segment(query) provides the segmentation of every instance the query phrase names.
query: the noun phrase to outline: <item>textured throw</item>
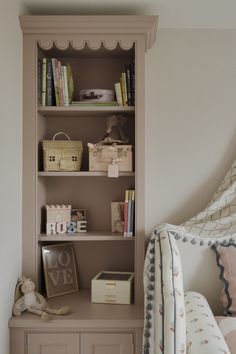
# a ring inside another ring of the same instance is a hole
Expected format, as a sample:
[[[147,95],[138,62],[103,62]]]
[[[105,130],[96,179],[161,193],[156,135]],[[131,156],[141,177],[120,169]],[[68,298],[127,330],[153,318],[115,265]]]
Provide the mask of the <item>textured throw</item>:
[[[184,242],[191,242],[192,244],[207,245],[209,246],[221,244],[236,244],[236,159],[207,206],[204,210],[181,225],[177,226],[168,224],[164,224],[156,227],[153,232],[153,237],[163,231],[169,231],[176,239],[180,239]]]
[[[186,222],[179,226],[164,224],[156,227],[153,232],[150,238],[145,261],[144,270],[145,310],[145,319],[143,349],[143,354],[157,354],[164,353],[169,354],[186,353],[186,336],[180,336],[177,332],[185,332],[185,320],[181,321],[185,316],[185,308],[183,304],[183,290],[181,264],[177,246],[174,239],[186,242],[190,242],[194,245],[207,246],[211,246],[236,244],[236,161],[235,161],[207,206],[204,210]],[[164,255],[163,250],[167,251],[169,249],[168,255]]]

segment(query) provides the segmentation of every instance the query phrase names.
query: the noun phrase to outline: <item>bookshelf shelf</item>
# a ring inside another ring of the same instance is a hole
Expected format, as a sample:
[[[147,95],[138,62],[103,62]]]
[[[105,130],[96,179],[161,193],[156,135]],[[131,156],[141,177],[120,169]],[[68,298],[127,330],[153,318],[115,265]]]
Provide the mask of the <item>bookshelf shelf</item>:
[[[67,116],[72,117],[97,116],[101,116],[104,117],[104,115],[117,113],[118,114],[122,114],[133,115],[135,111],[135,107],[131,106],[106,106],[102,107],[98,106],[68,106],[70,107],[64,106],[48,106],[44,107],[40,107],[39,106],[38,111],[42,116],[49,117],[63,117]]]
[[[89,231],[86,233],[77,234],[71,235],[72,234],[56,235],[52,235],[42,234],[38,235],[38,241],[42,242],[47,241],[53,242],[58,241],[126,241],[134,241],[134,237],[125,237],[121,234],[114,233],[107,231]]]
[[[107,177],[107,172],[97,172],[87,171],[69,172],[45,172],[41,171],[43,172],[38,172],[38,176],[41,177]],[[120,172],[119,175],[119,177],[131,177],[135,176],[135,172]]]
[[[111,327],[111,320],[114,327],[123,329],[137,326],[142,328],[143,324],[143,305],[134,305],[130,306],[124,305],[96,304],[90,302],[90,293],[89,289],[84,289],[77,293],[59,296],[48,300],[48,303],[53,307],[60,307],[66,304],[70,304],[71,312],[68,316],[56,316],[49,322],[42,321],[39,317],[28,313],[21,317],[14,317],[9,321],[10,326],[18,326],[31,328],[32,325],[42,329],[46,327],[50,329],[52,328],[62,328],[64,329],[72,326],[76,328],[81,327],[85,327],[94,328],[95,321],[99,328],[107,328]]]

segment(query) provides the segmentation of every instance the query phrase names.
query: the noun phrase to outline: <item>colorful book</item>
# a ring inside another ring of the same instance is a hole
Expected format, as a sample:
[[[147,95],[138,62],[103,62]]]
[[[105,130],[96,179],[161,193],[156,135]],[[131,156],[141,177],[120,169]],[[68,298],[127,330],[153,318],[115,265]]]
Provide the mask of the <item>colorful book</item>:
[[[43,58],[42,63],[42,106],[45,106],[46,104],[46,71],[47,59],[45,58]]]
[[[134,230],[135,210],[135,192],[132,188],[132,190],[126,190],[125,193],[124,212],[124,236],[126,237],[130,237],[134,236]]]
[[[115,83],[115,90],[117,102],[119,106],[123,106],[123,101],[122,97],[121,84],[119,83]]]

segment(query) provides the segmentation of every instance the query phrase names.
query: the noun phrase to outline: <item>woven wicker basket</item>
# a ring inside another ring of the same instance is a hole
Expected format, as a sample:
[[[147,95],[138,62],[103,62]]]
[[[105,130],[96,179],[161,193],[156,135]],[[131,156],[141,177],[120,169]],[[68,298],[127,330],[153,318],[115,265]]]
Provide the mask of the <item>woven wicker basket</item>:
[[[69,136],[62,132],[60,132],[54,135],[53,140],[47,140],[43,141],[44,170],[45,172],[52,171],[80,171],[81,165],[83,147],[81,141],[71,141]],[[61,134],[67,137],[68,140],[55,140],[56,137]]]

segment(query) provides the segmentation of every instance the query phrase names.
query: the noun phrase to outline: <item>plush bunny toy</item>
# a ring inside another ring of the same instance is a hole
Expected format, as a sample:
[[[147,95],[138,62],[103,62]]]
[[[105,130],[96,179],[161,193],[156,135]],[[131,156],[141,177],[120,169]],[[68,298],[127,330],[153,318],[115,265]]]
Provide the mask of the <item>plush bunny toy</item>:
[[[15,302],[13,306],[13,316],[19,316],[26,310],[34,314],[38,315],[44,320],[51,320],[49,314],[60,315],[67,315],[70,311],[69,306],[65,306],[57,309],[50,308],[43,296],[35,291],[35,285],[33,281],[29,278],[23,277],[19,279],[16,286],[15,297]]]
[[[124,136],[123,127],[125,125],[126,119],[124,116],[120,115],[112,115],[107,118],[106,127],[106,134],[101,143],[106,145],[119,144],[124,144],[128,142],[128,139]]]

